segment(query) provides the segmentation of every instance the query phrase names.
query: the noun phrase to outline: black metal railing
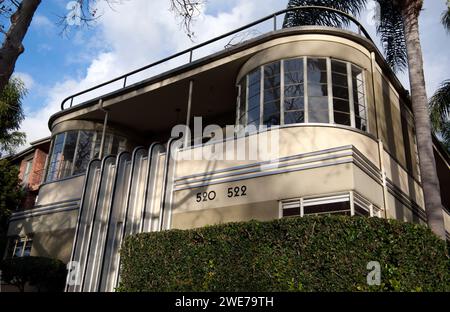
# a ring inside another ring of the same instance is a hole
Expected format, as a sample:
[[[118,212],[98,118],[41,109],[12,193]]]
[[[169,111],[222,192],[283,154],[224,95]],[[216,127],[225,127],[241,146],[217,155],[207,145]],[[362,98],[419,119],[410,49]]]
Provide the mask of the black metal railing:
[[[122,81],[121,87],[115,91],[123,89],[127,87],[127,82],[129,77],[161,64],[165,63],[178,57],[185,55],[189,56],[189,64],[193,61],[194,50],[195,51],[205,46],[209,45],[227,37],[234,35],[240,32],[263,23],[269,20],[273,19],[273,31],[277,31],[277,18],[281,15],[291,12],[303,10],[323,10],[335,13],[344,17],[356,25],[359,34],[363,34],[368,39],[373,42],[370,36],[361,23],[356,18],[349,14],[332,8],[320,6],[304,6],[302,7],[294,7],[281,10],[241,27],[187,49],[140,68],[132,71],[108,81],[69,96],[62,101],[61,110],[64,110],[73,106],[75,98],[114,83]],[[65,103],[69,103],[67,108]]]

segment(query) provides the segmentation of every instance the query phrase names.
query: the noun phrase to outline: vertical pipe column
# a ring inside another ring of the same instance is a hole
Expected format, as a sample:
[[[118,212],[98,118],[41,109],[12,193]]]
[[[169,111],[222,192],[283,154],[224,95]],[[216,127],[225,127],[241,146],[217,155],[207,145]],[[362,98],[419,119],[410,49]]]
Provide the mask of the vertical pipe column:
[[[186,132],[187,134],[190,126],[191,111],[192,105],[193,86],[194,83],[193,80],[190,80],[189,83],[188,106],[187,108],[186,125]],[[188,142],[189,138],[186,134],[186,138],[184,144],[185,147],[188,146],[189,140]]]
[[[104,109],[103,106],[103,99],[100,99],[99,102],[101,110],[105,112],[102,135],[101,144],[99,154],[99,158],[102,159],[103,157],[104,142],[105,142],[106,129],[108,121],[109,114],[108,110]]]

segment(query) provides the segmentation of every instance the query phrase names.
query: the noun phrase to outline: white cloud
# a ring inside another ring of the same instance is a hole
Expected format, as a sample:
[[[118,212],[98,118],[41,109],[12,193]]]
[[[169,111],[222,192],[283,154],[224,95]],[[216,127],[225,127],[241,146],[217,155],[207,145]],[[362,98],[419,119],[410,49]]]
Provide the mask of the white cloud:
[[[51,21],[48,17],[44,16],[45,15],[36,14],[33,18],[31,26],[34,27],[38,28],[38,30],[42,31],[46,31],[46,32],[54,29],[55,27],[55,23]]]
[[[24,83],[27,90],[29,91],[35,86],[35,82],[33,78],[30,74],[22,72],[16,72],[12,75],[15,77],[19,78]]]

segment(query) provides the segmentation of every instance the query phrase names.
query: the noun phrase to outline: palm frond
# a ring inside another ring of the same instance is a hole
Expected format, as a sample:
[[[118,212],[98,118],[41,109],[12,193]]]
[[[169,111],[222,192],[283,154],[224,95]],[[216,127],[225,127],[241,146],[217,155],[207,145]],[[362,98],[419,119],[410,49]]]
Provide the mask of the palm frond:
[[[377,16],[377,33],[379,34],[381,42],[385,55],[386,60],[394,72],[403,71],[407,68],[408,62],[403,20],[402,15],[397,6],[395,6],[392,0],[376,0],[379,6],[379,16]]]
[[[345,17],[334,12],[326,11],[318,9],[309,9],[307,10],[300,10],[293,12],[288,12],[285,17],[283,24],[283,28],[308,25],[312,25],[336,27],[340,28],[349,24],[349,20]],[[288,8],[303,6],[321,6],[333,8],[358,17],[361,11],[365,9],[368,0],[348,0],[344,1],[328,0],[290,0],[288,4]]]
[[[448,4],[449,8],[442,14],[441,21],[445,28],[450,32],[450,1],[446,3]]]
[[[448,123],[450,116],[450,80],[445,80],[442,84],[432,97],[429,104],[431,122],[434,130],[438,132],[442,132],[445,124]],[[450,143],[450,125],[446,125],[448,126],[448,138]]]

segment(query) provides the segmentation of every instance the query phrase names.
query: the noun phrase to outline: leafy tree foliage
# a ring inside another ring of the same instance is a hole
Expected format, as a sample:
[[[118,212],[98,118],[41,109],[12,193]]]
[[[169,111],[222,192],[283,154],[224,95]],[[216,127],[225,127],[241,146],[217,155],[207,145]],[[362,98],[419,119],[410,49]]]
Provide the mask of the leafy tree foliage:
[[[24,117],[22,106],[22,101],[27,92],[24,84],[20,79],[12,77],[6,87],[0,94],[0,157],[4,154],[13,153],[17,146],[24,144],[25,140],[25,135],[23,132],[19,132],[20,125]]]

